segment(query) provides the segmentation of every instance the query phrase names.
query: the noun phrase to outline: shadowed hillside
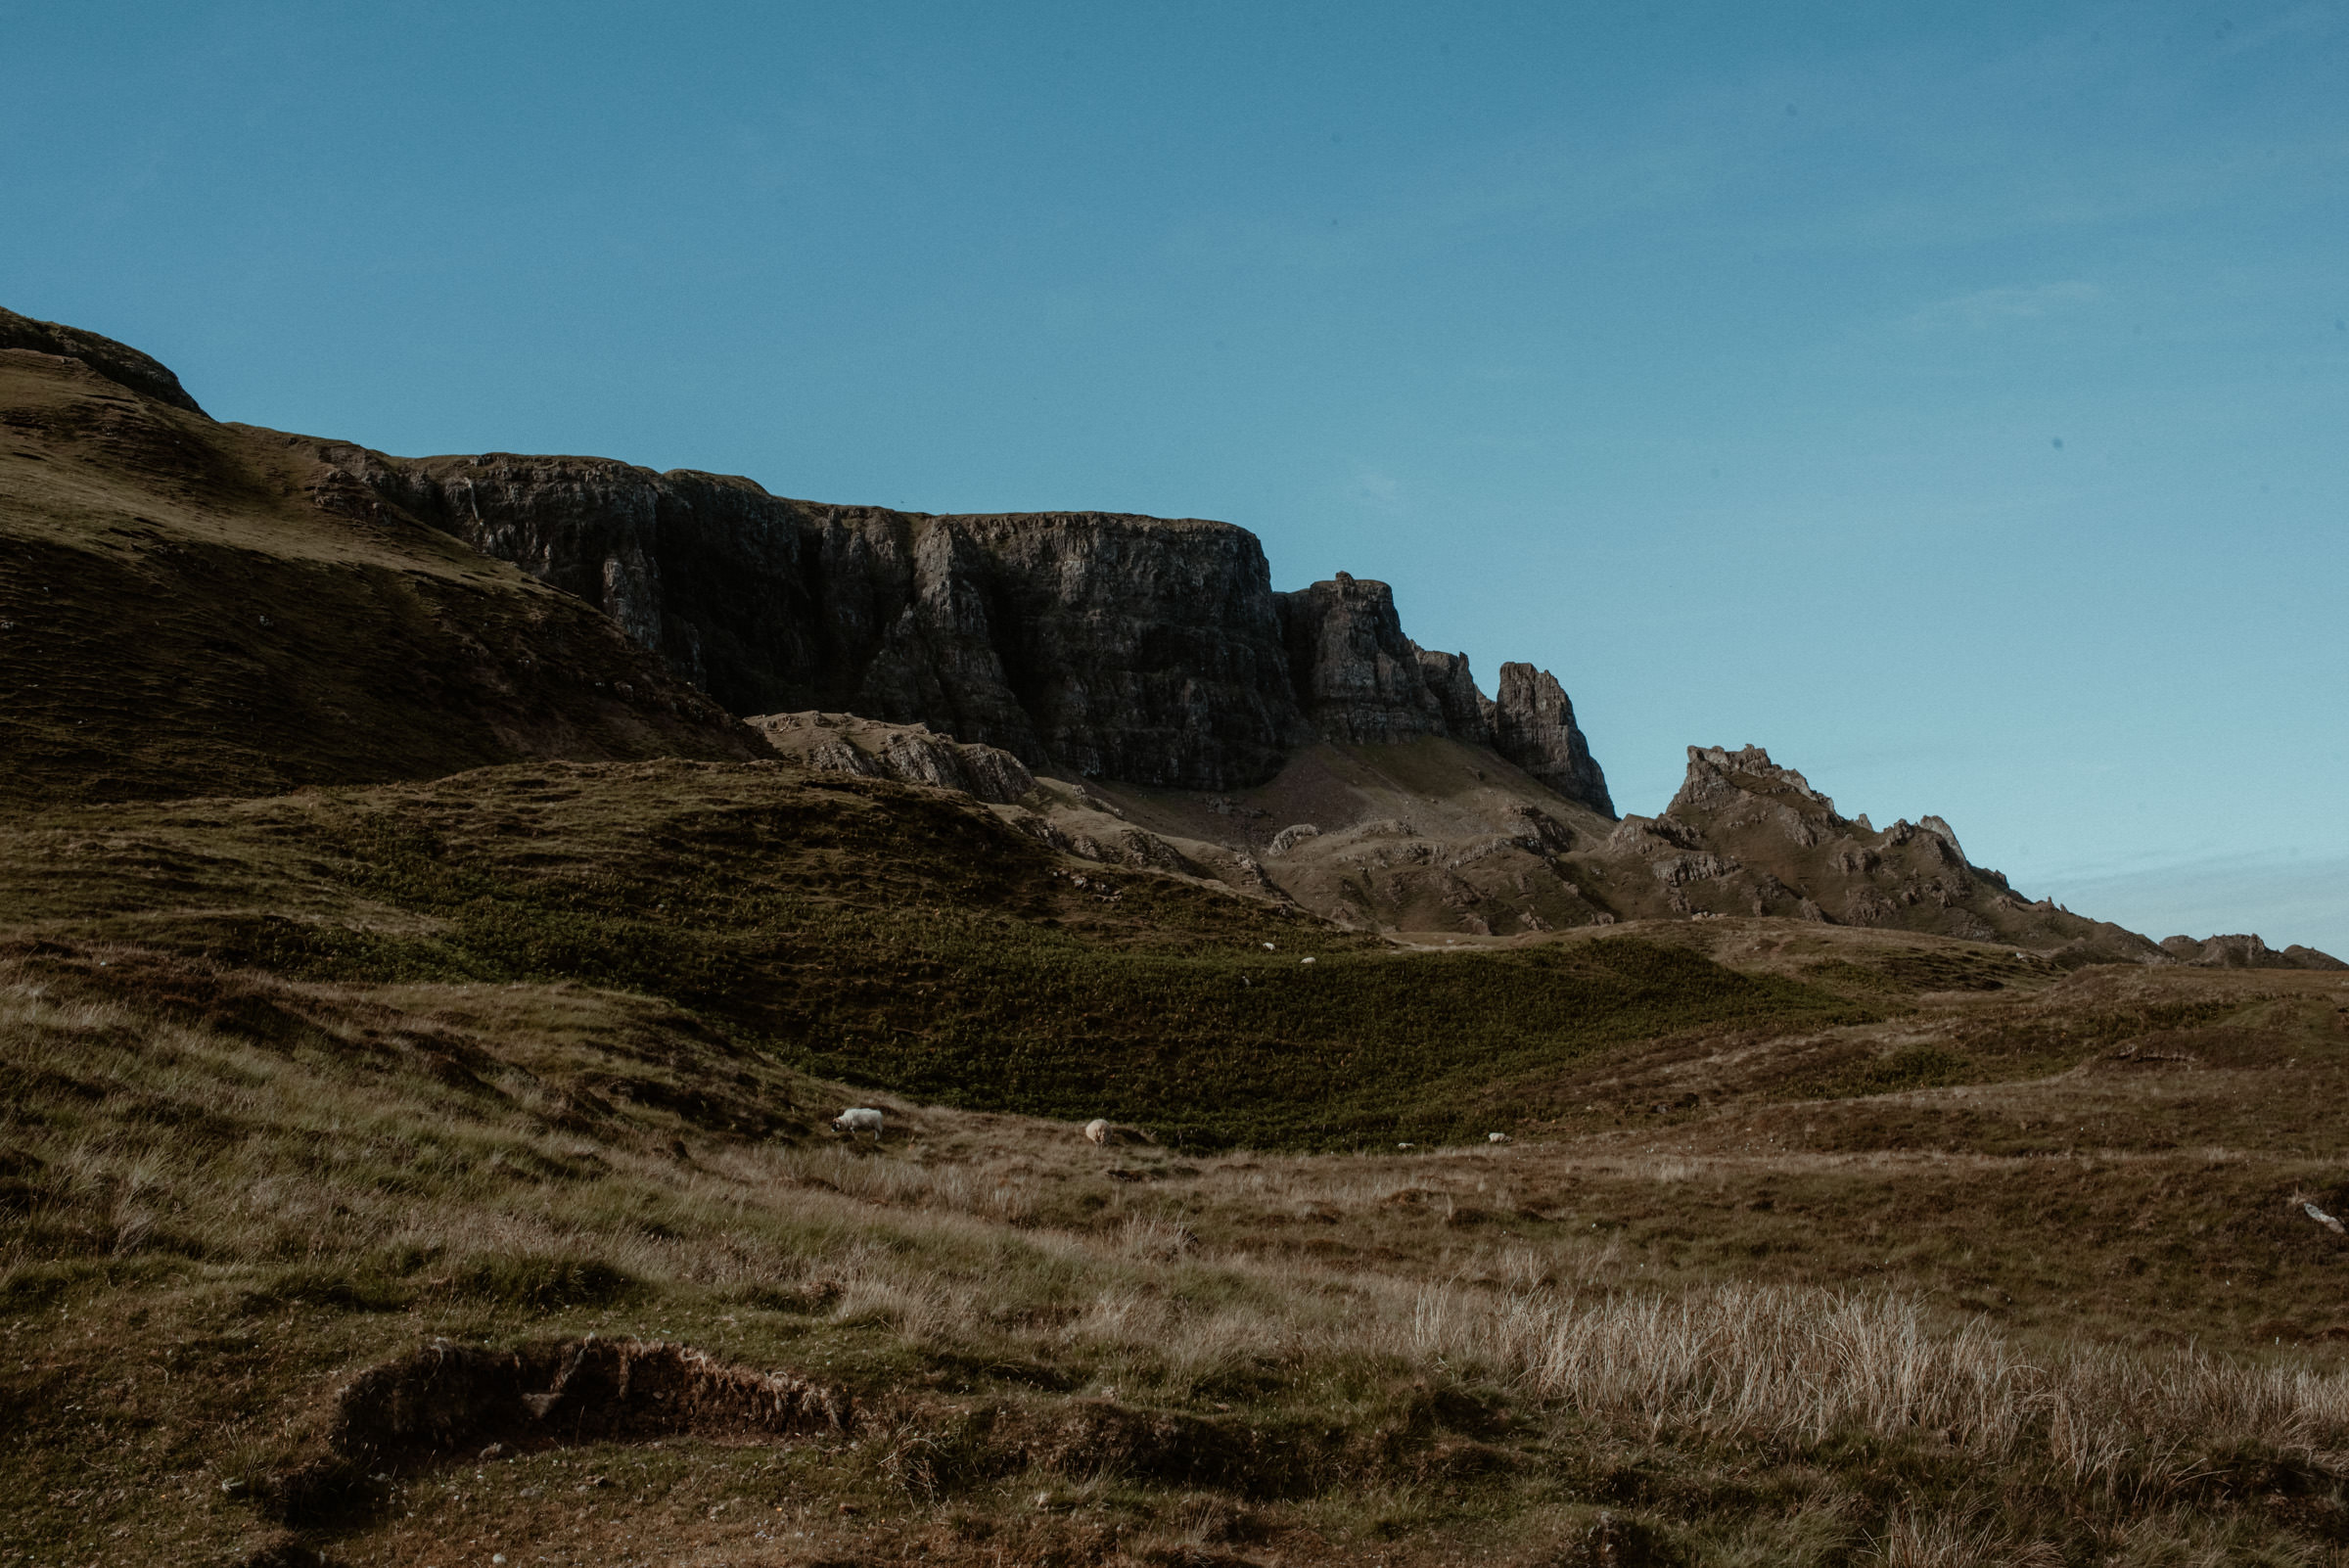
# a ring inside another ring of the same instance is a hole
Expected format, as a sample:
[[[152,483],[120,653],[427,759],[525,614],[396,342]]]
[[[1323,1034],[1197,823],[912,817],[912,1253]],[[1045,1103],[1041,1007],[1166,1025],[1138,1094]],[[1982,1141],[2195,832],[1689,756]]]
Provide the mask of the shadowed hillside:
[[[312,783],[429,776],[520,758],[755,757],[757,739],[629,643],[600,612],[438,531],[396,519],[326,483],[316,441],[209,421],[159,365],[105,340],[10,317],[0,320],[0,800],[12,803],[272,791]],[[75,349],[89,360],[19,346],[30,340]]]

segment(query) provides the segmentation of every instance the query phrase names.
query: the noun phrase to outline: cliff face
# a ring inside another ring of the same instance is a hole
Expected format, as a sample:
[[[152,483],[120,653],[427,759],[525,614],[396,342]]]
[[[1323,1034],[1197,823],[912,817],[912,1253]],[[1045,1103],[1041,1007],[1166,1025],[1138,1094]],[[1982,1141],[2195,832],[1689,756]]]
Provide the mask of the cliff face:
[[[748,481],[688,472],[663,474],[600,459],[489,456],[404,461],[346,447],[336,454],[356,486],[603,608],[636,640],[736,714],[829,710],[932,727],[962,741],[1003,748],[1028,763],[1161,786],[1212,789],[1272,773],[1289,749],[1311,738],[1290,688],[1266,561],[1254,535],[1224,524],[1085,513],[943,517],[775,498]]]
[[[604,459],[501,455],[402,460],[347,445],[332,449],[343,488],[442,530],[605,609],[636,642],[738,715],[825,710],[932,728],[963,742],[1002,748],[1029,765],[1143,785],[1212,791],[1261,784],[1314,740],[1381,744],[1436,736],[1495,747],[1575,800],[1611,813],[1603,781],[1558,684],[1544,673],[1505,680],[1497,705],[1477,691],[1463,656],[1423,652],[1403,633],[1388,585],[1347,576],[1277,595],[1256,536],[1226,523],[1089,513],[937,517],[772,497],[750,481],[683,471],[663,474]]]
[[[1322,738],[1341,744],[1382,744],[1447,733],[1446,715],[1423,674],[1419,649],[1403,634],[1388,583],[1357,579],[1342,571],[1331,580],[1276,596],[1292,683],[1308,718]]]
[[[1615,814],[1603,774],[1575,720],[1571,700],[1551,673],[1522,663],[1505,663],[1501,668],[1499,693],[1489,714],[1494,749],[1551,790],[1612,818]]]

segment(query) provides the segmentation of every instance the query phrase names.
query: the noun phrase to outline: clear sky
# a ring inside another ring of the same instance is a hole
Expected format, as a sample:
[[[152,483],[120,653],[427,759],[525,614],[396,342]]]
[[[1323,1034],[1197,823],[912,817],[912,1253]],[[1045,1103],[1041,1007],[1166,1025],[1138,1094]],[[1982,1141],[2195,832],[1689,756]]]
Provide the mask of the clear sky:
[[[2343,3],[1347,4],[230,4],[0,3],[0,305],[120,337],[170,363],[212,413],[402,451],[558,450],[748,474],[778,493],[936,511],[1091,508],[1225,518],[1261,534],[1282,588],[1347,570],[1395,582],[1408,632],[1469,655],[1488,691],[1504,658],[1557,670],[1626,810],[1660,809],[1692,744],[1759,744],[1877,823],[1935,810],[2020,887],[2160,935],[2246,929],[2349,954],[2349,10]]]

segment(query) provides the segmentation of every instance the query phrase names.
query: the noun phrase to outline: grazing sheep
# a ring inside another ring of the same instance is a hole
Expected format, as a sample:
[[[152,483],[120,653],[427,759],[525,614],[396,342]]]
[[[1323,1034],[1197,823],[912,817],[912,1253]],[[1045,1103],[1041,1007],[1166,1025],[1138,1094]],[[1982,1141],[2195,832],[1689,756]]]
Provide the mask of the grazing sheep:
[[[1146,1130],[1127,1125],[1116,1124],[1104,1118],[1096,1118],[1083,1127],[1083,1135],[1096,1146],[1153,1143],[1157,1141]]]
[[[1112,1125],[1105,1119],[1097,1118],[1086,1124],[1083,1130],[1084,1135],[1094,1145],[1101,1145],[1107,1142]]]
[[[1506,1144],[1512,1141],[1510,1135],[1504,1132],[1496,1131],[1488,1133],[1488,1143],[1493,1144]]]
[[[882,1139],[884,1116],[880,1110],[869,1108],[849,1108],[834,1119],[832,1124],[837,1130],[847,1133],[852,1138],[855,1133],[868,1130],[873,1133],[877,1144]]]

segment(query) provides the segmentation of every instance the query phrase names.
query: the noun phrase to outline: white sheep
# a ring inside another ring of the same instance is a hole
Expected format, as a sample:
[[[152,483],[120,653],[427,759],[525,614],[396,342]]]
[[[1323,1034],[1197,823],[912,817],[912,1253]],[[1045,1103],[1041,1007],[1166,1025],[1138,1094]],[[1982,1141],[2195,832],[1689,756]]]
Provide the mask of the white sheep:
[[[1493,1144],[1506,1144],[1512,1141],[1510,1135],[1504,1132],[1495,1131],[1488,1133],[1488,1143]]]
[[[1096,1118],[1086,1124],[1083,1130],[1084,1135],[1094,1145],[1102,1145],[1107,1142],[1111,1129],[1110,1121],[1102,1118]]]
[[[869,1108],[848,1108],[831,1122],[837,1130],[847,1133],[852,1138],[855,1133],[868,1130],[873,1133],[877,1144],[882,1139],[884,1119],[881,1110]]]

